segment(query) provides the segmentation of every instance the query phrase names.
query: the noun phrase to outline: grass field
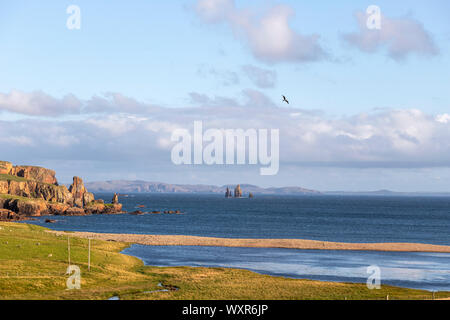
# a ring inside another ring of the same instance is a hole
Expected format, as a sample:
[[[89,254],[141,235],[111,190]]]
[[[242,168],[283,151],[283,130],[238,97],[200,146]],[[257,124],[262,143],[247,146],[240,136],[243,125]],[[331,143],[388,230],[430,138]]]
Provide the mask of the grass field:
[[[0,222],[0,299],[107,299],[116,295],[122,299],[190,299],[199,300],[222,299],[298,299],[385,299],[388,294],[390,299],[431,299],[431,293],[425,291],[383,286],[381,290],[368,290],[365,284],[336,283],[282,278],[263,275],[244,270],[217,268],[172,267],[166,268],[144,266],[141,260],[119,253],[129,245],[125,243],[91,240],[91,271],[88,273],[88,239],[70,238],[71,256],[71,264],[81,267],[81,290],[66,290],[68,258],[68,248],[67,243],[71,233],[61,236],[48,233],[45,228],[25,224]],[[148,293],[160,289],[159,283],[180,288],[176,291]],[[436,294],[436,298],[450,298],[450,292],[441,292]]]

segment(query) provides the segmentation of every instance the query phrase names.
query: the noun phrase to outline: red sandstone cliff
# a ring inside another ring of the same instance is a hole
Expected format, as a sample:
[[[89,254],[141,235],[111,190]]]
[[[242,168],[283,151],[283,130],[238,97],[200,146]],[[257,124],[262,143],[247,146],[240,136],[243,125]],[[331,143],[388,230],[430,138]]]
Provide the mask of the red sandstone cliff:
[[[96,201],[93,194],[87,191],[81,178],[77,177],[73,177],[73,182],[69,189],[65,186],[59,186],[53,170],[32,166],[14,166],[9,162],[0,161],[0,209],[9,210],[9,213],[3,212],[0,218],[6,216],[16,216],[66,215],[109,214],[120,213],[122,210],[122,205],[115,201],[111,204],[105,204],[102,199]]]

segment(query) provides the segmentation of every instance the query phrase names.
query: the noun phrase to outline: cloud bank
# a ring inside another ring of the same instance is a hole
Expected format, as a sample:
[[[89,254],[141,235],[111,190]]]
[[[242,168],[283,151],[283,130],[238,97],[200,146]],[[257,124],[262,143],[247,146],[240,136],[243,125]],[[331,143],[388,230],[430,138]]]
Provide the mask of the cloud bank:
[[[240,39],[248,46],[255,57],[260,60],[268,63],[291,62],[307,62],[320,60],[326,57],[326,53],[319,43],[319,35],[303,35],[292,28],[289,23],[295,13],[291,7],[284,5],[278,5],[271,8],[263,15],[259,15],[250,8],[240,9],[236,7],[234,0],[197,0],[196,11],[199,17],[207,23],[225,23],[230,26],[235,36]]]
[[[367,15],[362,12],[357,12],[355,16],[358,24],[359,32],[345,34],[343,38],[345,42],[353,46],[366,53],[373,53],[385,48],[389,57],[398,61],[406,59],[410,55],[415,54],[421,56],[433,56],[438,55],[439,51],[430,34],[421,23],[414,19],[409,17],[401,18],[389,18],[385,16],[381,15],[381,29],[368,29],[366,25]]]
[[[0,111],[7,111],[22,114],[40,116],[48,116],[52,117],[64,114],[76,114],[80,112],[82,104],[74,95],[67,95],[61,99],[57,99],[50,96],[41,91],[37,91],[28,93],[17,90],[13,90],[7,94],[0,93]]]
[[[16,109],[6,109],[34,116],[19,120],[0,120],[0,149],[30,159],[37,158],[70,160],[79,159],[94,161],[113,161],[127,159],[151,159],[152,163],[170,164],[171,137],[172,131],[181,127],[192,131],[193,121],[202,120],[205,128],[232,129],[243,128],[280,129],[280,163],[300,166],[385,167],[411,168],[444,166],[450,168],[450,122],[448,114],[433,116],[418,110],[387,110],[370,113],[362,113],[351,117],[331,118],[314,112],[279,106],[258,90],[244,90],[241,99],[222,97],[211,97],[198,93],[190,94],[193,105],[182,108],[167,108],[151,105],[117,94],[110,94],[106,97],[95,97],[87,101],[82,101],[74,97],[58,100],[42,93],[45,99],[28,99],[32,93],[14,93],[14,101],[21,101]],[[73,107],[73,100],[80,101],[82,107],[73,109],[79,115],[76,120],[69,120],[62,114],[49,121],[47,116],[55,111]],[[58,108],[47,101],[58,101]]]

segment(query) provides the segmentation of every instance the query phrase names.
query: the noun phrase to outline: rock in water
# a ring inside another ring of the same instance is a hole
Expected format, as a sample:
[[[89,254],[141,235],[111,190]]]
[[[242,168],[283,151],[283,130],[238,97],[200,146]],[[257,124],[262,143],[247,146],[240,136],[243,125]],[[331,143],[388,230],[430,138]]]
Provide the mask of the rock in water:
[[[119,204],[119,198],[117,194],[118,193],[114,193],[113,199],[112,200],[112,204]]]
[[[73,184],[70,186],[69,191],[72,194],[73,198],[73,202],[76,207],[82,208],[86,205],[94,201],[94,195],[91,193],[87,192],[82,179],[78,177],[74,177],[73,180]]]
[[[238,186],[235,188],[234,194],[235,198],[241,198],[243,195],[243,193],[240,185],[236,185]]]

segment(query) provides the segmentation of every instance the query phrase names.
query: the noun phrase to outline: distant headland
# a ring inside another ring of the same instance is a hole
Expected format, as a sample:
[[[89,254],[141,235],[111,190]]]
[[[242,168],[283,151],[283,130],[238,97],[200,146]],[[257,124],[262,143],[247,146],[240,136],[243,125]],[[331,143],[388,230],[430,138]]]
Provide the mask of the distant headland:
[[[107,181],[89,182],[85,185],[93,192],[108,192],[106,193],[119,192],[124,194],[129,193],[175,193],[198,194],[215,194],[222,195],[227,194],[227,188],[233,198],[234,196],[233,191],[237,185],[227,185],[221,186],[196,184],[198,185],[182,184],[171,184],[159,182],[153,182],[138,180],[134,181],[124,180],[115,180],[113,181]],[[243,192],[241,196],[258,195],[320,195],[321,192],[300,187],[279,187],[263,188],[255,185],[247,184],[239,184],[240,187]]]

